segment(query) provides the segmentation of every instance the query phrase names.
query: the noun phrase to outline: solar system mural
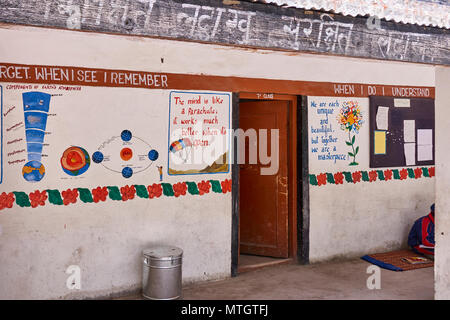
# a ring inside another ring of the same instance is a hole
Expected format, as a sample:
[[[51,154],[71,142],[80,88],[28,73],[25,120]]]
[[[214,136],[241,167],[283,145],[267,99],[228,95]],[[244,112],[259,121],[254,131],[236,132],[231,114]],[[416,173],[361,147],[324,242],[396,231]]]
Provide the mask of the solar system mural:
[[[149,143],[142,139],[133,135],[130,130],[124,129],[120,135],[111,137],[102,143],[96,151],[92,155],[92,161],[97,164],[101,164],[105,168],[113,172],[119,173],[125,178],[129,178],[138,173],[145,171],[151,166],[154,161],[158,159],[159,155],[158,151],[153,148]]]

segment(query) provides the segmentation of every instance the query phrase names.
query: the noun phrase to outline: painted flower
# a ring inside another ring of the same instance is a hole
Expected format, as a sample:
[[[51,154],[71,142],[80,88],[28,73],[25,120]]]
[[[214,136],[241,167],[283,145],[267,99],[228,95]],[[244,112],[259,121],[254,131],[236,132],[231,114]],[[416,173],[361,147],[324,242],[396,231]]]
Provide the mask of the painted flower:
[[[408,173],[407,169],[403,168],[403,169],[399,171],[400,176],[400,180],[403,180],[407,178],[408,177]]]
[[[226,179],[223,181],[221,181],[222,192],[224,193],[231,192],[232,190],[232,180],[230,179]]]
[[[135,185],[130,186],[126,185],[126,186],[120,188],[120,189],[122,196],[122,200],[125,201],[132,199],[134,199],[135,193],[136,195],[136,190],[134,186]]]
[[[421,177],[422,175],[422,170],[421,168],[417,168],[415,169],[414,170],[414,175],[415,179],[417,179]]]
[[[435,175],[435,167],[431,167],[427,170],[429,171],[429,175],[430,177],[434,177]]]
[[[162,186],[163,185],[154,183],[153,185],[149,185],[147,188],[149,194],[149,198],[151,199],[155,197],[157,198],[161,196],[162,194]]]
[[[32,208],[35,208],[40,205],[43,206],[45,205],[45,201],[46,201],[48,197],[45,190],[41,192],[38,190],[34,191],[36,192],[32,192],[29,194],[29,198],[30,202]]]
[[[210,182],[207,179],[206,181],[202,181],[197,184],[198,186],[200,196],[201,195],[206,194],[204,193],[209,193],[211,186]]]
[[[387,169],[382,173],[384,173],[384,177],[386,181],[391,180],[393,175],[393,174],[392,170],[388,169]]]
[[[359,146],[355,147],[355,143],[356,135],[359,131],[363,123],[363,119],[360,107],[357,101],[347,101],[342,104],[340,111],[337,117],[338,122],[340,125],[341,129],[348,132],[348,141],[345,141],[346,144],[352,148],[352,151],[347,154],[354,159],[352,161],[349,165],[351,166],[359,164],[356,161],[356,156],[359,151]],[[350,136],[353,131],[354,135]]]
[[[0,210],[4,209],[5,208],[12,208],[15,198],[13,193],[9,193],[3,192],[0,196]]]
[[[338,122],[341,126],[342,130],[351,132],[358,133],[363,123],[363,119],[359,104],[355,101],[347,101],[342,103],[342,107],[338,116]]]
[[[68,189],[62,192],[61,194],[63,198],[63,204],[66,205],[70,204],[71,203],[76,203],[78,195],[78,190],[74,188],[75,189]]]
[[[360,182],[362,175],[360,171],[357,171],[352,173],[353,183]]]
[[[173,189],[175,197],[177,197],[181,195],[186,195],[187,188],[187,184],[184,182],[180,182],[173,185]]]
[[[318,175],[317,174],[317,178],[318,186],[325,185],[326,185],[327,181],[327,177],[326,173],[322,173]]]
[[[377,180],[378,173],[376,172],[378,171],[373,170],[368,173],[369,175],[369,182],[372,182]]]
[[[106,196],[107,198],[108,192],[107,187],[98,187],[92,190],[93,200],[96,204],[97,203],[100,201],[106,201]]]
[[[335,184],[343,184],[343,182],[344,176],[342,172],[337,172],[339,173],[335,173],[334,176]]]

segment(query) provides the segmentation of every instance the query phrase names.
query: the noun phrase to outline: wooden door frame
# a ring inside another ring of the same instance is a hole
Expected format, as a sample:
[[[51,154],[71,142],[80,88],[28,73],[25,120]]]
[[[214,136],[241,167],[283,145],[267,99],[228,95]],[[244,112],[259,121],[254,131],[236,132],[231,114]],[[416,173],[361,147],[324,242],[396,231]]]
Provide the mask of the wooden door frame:
[[[288,220],[289,228],[288,232],[289,252],[289,257],[294,259],[301,263],[307,263],[308,250],[304,251],[309,247],[309,239],[305,242],[305,236],[309,236],[309,223],[305,225],[305,221],[302,217],[303,199],[304,188],[299,186],[298,182],[304,180],[304,164],[303,139],[302,130],[298,132],[299,125],[303,129],[303,106],[304,102],[300,96],[271,93],[259,93],[242,92],[233,94],[232,126],[233,130],[239,129],[239,103],[240,99],[244,99],[266,101],[271,101],[276,100],[289,102],[288,111],[288,179],[289,183],[288,216]],[[232,167],[232,230],[231,275],[236,277],[238,270],[239,248],[240,243],[239,236],[239,165],[237,162],[237,141],[233,140],[233,153],[234,157]],[[306,226],[308,232],[305,234],[302,233]],[[297,161],[300,157],[303,161]]]

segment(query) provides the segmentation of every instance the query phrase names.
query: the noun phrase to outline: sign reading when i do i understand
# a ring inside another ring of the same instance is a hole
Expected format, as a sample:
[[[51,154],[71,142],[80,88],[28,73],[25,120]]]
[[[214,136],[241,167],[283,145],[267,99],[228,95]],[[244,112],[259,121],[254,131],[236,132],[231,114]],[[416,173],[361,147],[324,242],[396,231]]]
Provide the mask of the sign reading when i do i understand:
[[[102,32],[159,37],[274,49],[325,53],[348,56],[449,65],[450,61],[448,53],[450,46],[449,30],[408,24],[400,24],[390,21],[378,20],[373,24],[374,17],[355,17],[291,8],[285,8],[246,1],[194,0],[186,1],[170,0],[0,0],[0,22]]]

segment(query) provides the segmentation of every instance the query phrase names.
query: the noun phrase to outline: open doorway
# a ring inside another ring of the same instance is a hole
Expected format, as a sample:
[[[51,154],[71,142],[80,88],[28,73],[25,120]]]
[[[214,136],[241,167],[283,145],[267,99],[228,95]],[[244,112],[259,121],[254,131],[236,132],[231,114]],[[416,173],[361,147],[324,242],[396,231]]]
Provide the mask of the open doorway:
[[[270,265],[291,262],[296,259],[297,247],[297,207],[296,194],[297,182],[296,165],[298,160],[296,151],[297,143],[297,97],[289,95],[261,94],[241,93],[239,103],[239,128],[246,132],[245,141],[245,163],[239,163],[239,216],[238,273],[243,272]]]

